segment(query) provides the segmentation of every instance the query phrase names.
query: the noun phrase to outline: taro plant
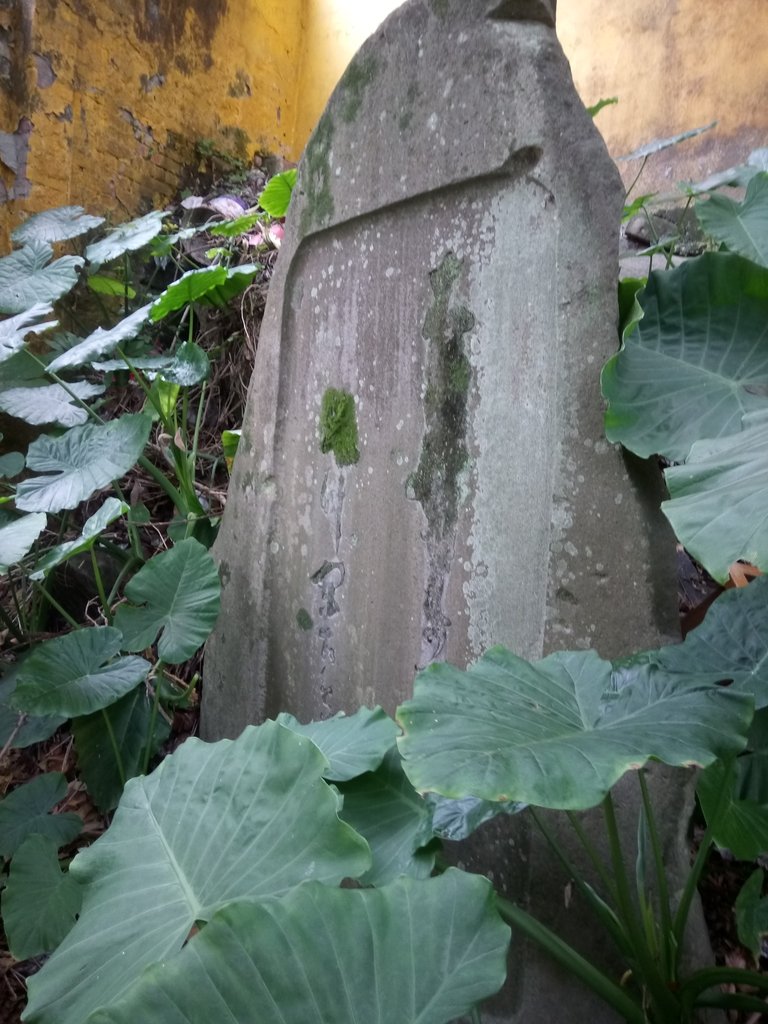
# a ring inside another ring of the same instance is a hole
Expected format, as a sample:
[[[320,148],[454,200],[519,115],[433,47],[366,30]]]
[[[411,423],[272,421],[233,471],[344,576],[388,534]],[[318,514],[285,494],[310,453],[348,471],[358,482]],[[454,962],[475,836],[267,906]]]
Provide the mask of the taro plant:
[[[36,1024],[122,1024],[131,1021],[196,1024],[218,1019],[298,1024],[376,1020],[393,1024],[441,1024],[470,1011],[502,985],[511,926],[514,943],[525,936],[570,970],[631,1024],[694,1022],[709,1007],[759,1011],[768,992],[768,979],[755,971],[705,967],[686,972],[681,961],[688,914],[710,844],[755,836],[752,846],[768,842],[768,776],[765,772],[766,733],[760,726],[768,700],[767,579],[721,597],[686,642],[610,664],[591,651],[562,652],[532,663],[496,647],[466,671],[438,663],[417,674],[413,698],[398,709],[396,724],[378,708],[301,726],[291,715],[247,729],[237,740],[208,744],[190,739],[150,775],[129,781],[108,832],[73,860],[69,873],[82,899],[79,918],[43,969],[30,980],[26,1020]],[[467,836],[497,814],[525,814],[544,835],[626,965],[624,980],[587,961],[523,907],[494,894],[488,880],[443,866],[439,845]],[[687,771],[702,765],[699,790],[707,825],[696,859],[679,894],[668,881],[645,770],[654,759]],[[640,810],[637,862],[617,827],[612,788],[627,773],[637,782]],[[594,870],[587,879],[557,845],[541,809],[564,813]],[[603,811],[606,842],[601,847],[586,835],[578,812],[593,806]],[[755,893],[740,913],[755,933],[762,925]]]

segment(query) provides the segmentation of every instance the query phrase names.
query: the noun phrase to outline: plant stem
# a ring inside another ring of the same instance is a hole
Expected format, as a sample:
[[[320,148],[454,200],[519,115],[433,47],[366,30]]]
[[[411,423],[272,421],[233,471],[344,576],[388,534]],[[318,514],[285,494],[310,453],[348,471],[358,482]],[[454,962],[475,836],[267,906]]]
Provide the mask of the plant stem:
[[[679,1021],[679,1003],[667,987],[666,980],[661,974],[648,947],[645,931],[638,920],[636,908],[632,898],[623,856],[613,800],[609,791],[602,803],[608,836],[620,916],[626,929],[639,970],[638,982],[646,988],[662,1020]]]
[[[502,917],[510,924],[535,942],[572,975],[578,978],[618,1013],[630,1024],[646,1024],[646,1017],[641,1007],[619,986],[546,927],[519,907],[505,899],[497,895],[497,906]]]
[[[119,592],[120,587],[126,575],[132,571],[136,564],[142,564],[132,558],[125,563],[121,569],[115,582],[107,598],[107,602],[110,608],[116,597]]]
[[[129,537],[131,541],[131,547],[136,558],[143,563],[145,560],[144,554],[139,533],[130,517],[130,504],[127,500],[122,489],[117,481],[113,481],[112,485],[120,501],[129,508],[129,513],[126,522],[126,526]],[[141,455],[138,462],[144,457]]]
[[[149,727],[146,739],[146,745],[144,751],[142,770],[142,774],[146,775],[151,758],[155,727],[160,699],[160,687],[162,680],[164,663],[160,659],[155,666],[155,679],[154,694]]]
[[[112,625],[112,616],[106,593],[100,568],[93,543],[90,548],[90,553],[93,572],[99,598],[102,606],[102,612],[108,624]]]
[[[144,456],[140,456],[137,463],[151,476],[171,500],[180,513],[184,514],[185,506],[183,498],[181,494],[160,470]]]
[[[645,769],[639,769],[638,775],[643,805],[647,822],[658,886],[658,901],[661,918],[661,931],[665,973],[671,982],[676,980],[679,955],[679,947],[675,942],[668,885],[659,836],[645,777]]]
[[[708,858],[710,845],[713,841],[715,829],[729,796],[735,765],[735,757],[724,762],[725,769],[722,783],[715,805],[715,811],[710,820],[700,842],[696,857],[686,882],[681,899],[674,917],[673,931],[678,948],[682,947],[684,934],[691,905],[695,895],[700,877]]]
[[[23,634],[13,621],[10,615],[5,611],[4,607],[0,604],[0,620],[7,629],[20,644],[24,643],[25,638]]]
[[[586,834],[576,814],[572,811],[567,811],[567,816],[570,823],[589,858],[597,874],[609,895],[616,903],[615,885],[598,853]]]
[[[117,743],[112,724],[106,712],[106,709],[102,709],[101,712],[107,733],[109,737],[113,752],[118,773],[122,787],[124,787],[127,780],[124,765],[119,747]]]
[[[80,629],[83,625],[77,622],[59,603],[47,590],[45,584],[37,581],[33,581],[34,585],[38,591],[45,599],[64,619],[74,629]]]
[[[632,951],[626,934],[614,912],[584,880],[578,870],[569,860],[543,819],[534,807],[529,807],[529,813],[551,849],[560,862],[567,877],[572,879],[602,924],[609,932],[620,951],[626,956]],[[615,903],[614,887],[605,872],[608,889]]]

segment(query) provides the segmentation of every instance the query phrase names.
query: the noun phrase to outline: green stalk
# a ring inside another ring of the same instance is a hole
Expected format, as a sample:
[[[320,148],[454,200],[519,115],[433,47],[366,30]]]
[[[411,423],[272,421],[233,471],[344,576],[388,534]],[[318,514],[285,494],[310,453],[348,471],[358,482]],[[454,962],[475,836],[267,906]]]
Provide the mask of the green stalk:
[[[625,956],[631,952],[627,936],[614,912],[585,881],[578,870],[570,861],[553,834],[535,808],[529,807],[531,817],[562,866],[567,877],[572,879],[605,928],[609,931],[615,943]],[[615,895],[611,881],[605,873],[610,894],[615,903]]]
[[[25,640],[24,636],[8,614],[7,613],[2,605],[0,605],[0,620],[3,624],[19,643],[23,644]]]
[[[625,203],[638,181],[644,170],[648,157],[644,157],[639,170],[635,178],[627,190],[625,194]]]
[[[157,467],[144,456],[140,456],[137,463],[151,476],[171,500],[180,513],[183,513],[185,506],[184,499],[179,491]]]
[[[107,603],[110,608],[117,596],[121,585],[127,574],[131,572],[136,565],[141,563],[132,558],[125,563],[121,569],[115,582],[107,598]]]
[[[119,747],[117,743],[110,719],[106,712],[106,708],[101,711],[106,730],[108,734],[113,752],[118,773],[122,787],[124,787],[127,780],[124,765]]]
[[[665,973],[671,981],[676,981],[679,955],[679,947],[675,941],[670,898],[660,840],[646,781],[644,768],[639,770],[638,775],[643,805],[647,822],[658,886],[658,901],[661,918],[662,943]]]
[[[93,419],[100,424],[106,422],[82,399],[73,392],[65,381],[57,374],[49,369],[43,361],[30,351],[26,349],[27,354],[39,365],[45,374],[57,384],[62,387],[76,405],[81,408]]]
[[[569,821],[591,862],[597,874],[609,895],[616,903],[615,885],[593,844],[582,827],[577,815],[572,811],[566,812]]]
[[[713,841],[715,828],[729,797],[735,763],[735,759],[725,762],[726,769],[720,791],[715,804],[715,811],[708,824],[700,843],[695,860],[687,879],[679,905],[675,914],[673,926],[674,938],[678,948],[682,948],[684,934],[692,902],[697,891],[698,883],[708,858],[710,845]]]
[[[146,560],[144,554],[139,533],[135,525],[131,520],[129,512],[126,522],[127,531],[129,536],[134,557],[138,559],[142,563]],[[116,493],[119,500],[130,509],[130,504],[127,500],[122,489],[117,481],[113,481],[112,486]],[[144,457],[141,455],[138,462]]]
[[[609,791],[602,803],[608,836],[620,915],[627,932],[640,973],[636,980],[646,988],[660,1015],[660,1019],[666,1021],[680,1021],[680,1008],[677,1000],[667,987],[666,980],[661,974],[649,950],[643,926],[638,920],[624,861],[612,797]]]
[[[725,984],[732,984],[749,986],[768,993],[768,975],[742,968],[734,968],[714,966],[700,969],[685,979],[681,984],[679,990],[685,1002],[693,1003],[699,994],[709,989]]]
[[[37,590],[45,599],[65,620],[74,629],[78,629],[82,628],[82,624],[77,622],[59,603],[47,590],[44,583],[33,581],[34,586]]]
[[[164,663],[160,659],[155,666],[155,683],[153,701],[150,722],[148,730],[144,752],[142,768],[142,774],[146,775],[151,757],[154,734],[159,705],[160,695],[160,685],[162,678]]]
[[[497,895],[497,905],[502,918],[542,948],[561,966],[586,985],[618,1013],[629,1024],[647,1024],[645,1015],[641,1007],[620,987],[555,934],[518,906]]]
[[[105,589],[101,572],[95,550],[95,546],[92,543],[90,550],[91,562],[98,594],[102,607],[102,612],[106,620],[108,625],[112,625],[112,616]]]

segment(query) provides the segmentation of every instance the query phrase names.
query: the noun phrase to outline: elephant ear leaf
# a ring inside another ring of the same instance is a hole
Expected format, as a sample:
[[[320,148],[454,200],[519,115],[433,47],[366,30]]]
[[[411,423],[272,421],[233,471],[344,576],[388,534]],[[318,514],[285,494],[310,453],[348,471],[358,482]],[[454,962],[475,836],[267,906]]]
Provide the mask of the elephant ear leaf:
[[[600,660],[595,652],[560,652],[532,664],[497,646],[466,671],[444,664],[433,664],[416,676],[413,699],[398,708],[397,719],[405,733],[398,741],[406,772],[416,789],[458,799],[471,796],[508,805],[510,801],[554,809],[583,809],[596,805],[627,770],[639,768],[652,758],[671,765],[708,764],[743,748],[752,714],[753,697],[714,686],[677,684],[660,671],[646,672],[618,692],[610,692],[612,664]]]
[[[419,882],[405,877],[379,889],[334,889],[309,881],[279,900],[230,905],[219,912],[173,961],[151,968],[115,1007],[92,1015],[89,1024],[168,1024],[194,1024],[225,1019],[232,1024],[316,1024],[358,1024],[364,1020],[385,1024],[446,1024],[469,1012],[478,1001],[495,993],[504,982],[509,932],[495,910],[493,890],[486,879],[449,868],[443,876]]]
[[[190,738],[151,774],[128,781],[109,830],[74,859],[69,870],[83,889],[82,912],[73,929],[30,984],[28,1017],[37,1024],[83,1024],[95,1010],[112,1004],[131,989],[147,966],[162,961],[167,967],[182,948],[196,922],[207,921],[226,904],[282,896],[307,879],[337,887],[344,877],[356,878],[371,865],[367,843],[338,817],[339,797],[321,777],[328,762],[313,743],[270,721],[258,727],[248,726],[237,740],[209,744]],[[221,1020],[216,1012],[196,1020]]]

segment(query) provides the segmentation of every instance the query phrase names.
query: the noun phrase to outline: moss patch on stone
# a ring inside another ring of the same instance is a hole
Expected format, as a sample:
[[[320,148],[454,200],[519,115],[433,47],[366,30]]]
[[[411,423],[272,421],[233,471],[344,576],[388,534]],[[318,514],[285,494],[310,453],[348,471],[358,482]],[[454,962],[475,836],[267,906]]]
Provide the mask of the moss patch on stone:
[[[312,629],[313,625],[312,617],[306,609],[302,607],[297,611],[296,620],[299,628],[304,631],[308,631]]]
[[[378,70],[377,60],[371,55],[355,58],[349,65],[339,83],[339,87],[343,92],[343,100],[341,110],[342,119],[348,123],[354,120],[360,109],[365,91],[374,78]]]
[[[408,492],[422,504],[431,528],[437,537],[444,536],[456,523],[459,495],[459,476],[468,459],[466,440],[467,399],[471,377],[471,366],[464,349],[464,336],[474,327],[475,319],[470,310],[461,304],[451,305],[452,289],[460,274],[461,263],[451,251],[429,276],[434,298],[426,315],[422,333],[429,343],[427,355],[427,386],[424,399],[426,428],[418,467],[408,480]]]
[[[359,462],[358,435],[354,399],[350,393],[339,389],[328,388],[323,396],[320,417],[320,446],[322,452],[333,452],[338,466],[344,466]]]
[[[322,116],[311,138],[302,161],[300,183],[305,200],[300,223],[301,230],[304,235],[313,227],[322,227],[330,221],[334,212],[334,203],[331,187],[330,159],[335,128],[332,118],[327,111]]]

